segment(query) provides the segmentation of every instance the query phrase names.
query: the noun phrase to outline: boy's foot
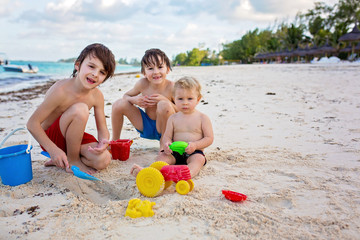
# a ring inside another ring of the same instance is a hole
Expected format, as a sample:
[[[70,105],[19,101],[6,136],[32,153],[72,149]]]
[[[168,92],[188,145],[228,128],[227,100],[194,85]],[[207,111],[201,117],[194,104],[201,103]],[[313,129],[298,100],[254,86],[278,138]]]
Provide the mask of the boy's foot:
[[[84,164],[82,161],[71,162],[69,161],[70,166],[76,165],[75,166],[79,167],[79,168],[81,171],[86,173],[92,175],[97,172],[97,170]],[[69,169],[71,173],[73,172],[71,171],[73,170]]]
[[[131,169],[130,174],[134,176],[135,178],[137,175],[143,168],[136,164],[135,163]]]
[[[78,162],[70,163],[69,162],[70,166],[74,165],[78,167],[79,167],[80,170],[91,175],[92,175],[97,172],[97,170],[87,166],[83,163],[80,161],[76,161]],[[56,166],[52,160],[46,161],[44,165],[47,167],[52,166]],[[69,173],[73,173],[71,169],[72,168],[66,168],[65,171]]]
[[[47,167],[56,166],[56,165],[52,160],[48,160],[50,161],[45,162],[44,166]],[[73,173],[72,172],[70,168],[66,168],[65,171],[69,173]]]

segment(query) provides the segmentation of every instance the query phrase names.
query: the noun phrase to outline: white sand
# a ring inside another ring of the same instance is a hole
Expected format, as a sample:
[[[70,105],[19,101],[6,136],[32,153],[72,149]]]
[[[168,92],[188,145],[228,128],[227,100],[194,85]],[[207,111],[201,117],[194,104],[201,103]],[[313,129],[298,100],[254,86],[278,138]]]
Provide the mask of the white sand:
[[[79,179],[55,167],[47,168],[43,166],[45,160],[37,143],[33,142],[32,159],[34,179],[30,182],[16,187],[0,185],[0,239],[358,239],[360,235],[360,91],[360,64],[312,65],[247,65],[212,67],[193,67],[175,68],[168,78],[174,80],[184,75],[196,76],[203,85],[204,102],[199,105],[199,109],[209,115],[212,120],[215,136],[214,144],[206,150],[208,163],[194,180],[195,189],[187,195],[178,195],[173,185],[160,196],[152,199],[143,197],[136,188],[135,178],[128,174],[134,162],[146,167],[153,162],[158,150],[158,142],[139,138],[137,133],[127,121],[122,138],[132,138],[131,156],[128,161],[113,161],[107,169],[94,175],[102,179],[101,183]],[[0,141],[11,130],[25,125],[27,118],[44,97],[40,95],[37,99],[14,102],[1,103],[1,124]],[[138,80],[134,75],[122,75],[109,80],[101,88],[105,96],[105,111],[107,116],[111,115],[111,103],[118,98]],[[153,217],[132,219],[124,216],[130,198],[147,199],[156,203]],[[220,193],[223,188],[247,194],[248,200],[241,203],[230,202]],[[7,145],[15,145],[26,140],[26,132],[20,132],[8,140]],[[92,115],[88,124],[88,132],[95,134],[94,119]],[[107,123],[111,131],[110,117]]]

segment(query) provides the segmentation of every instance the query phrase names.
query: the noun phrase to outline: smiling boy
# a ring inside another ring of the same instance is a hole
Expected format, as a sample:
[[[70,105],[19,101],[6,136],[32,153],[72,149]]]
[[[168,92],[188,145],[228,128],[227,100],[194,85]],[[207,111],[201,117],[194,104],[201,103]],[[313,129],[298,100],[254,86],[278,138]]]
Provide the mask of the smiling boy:
[[[113,104],[111,120],[112,120],[112,139],[115,140],[119,139],[121,134],[124,118],[126,116],[139,133],[141,137],[149,139],[161,140],[161,137],[165,130],[168,117],[177,111],[173,102],[172,91],[174,83],[166,78],[171,69],[170,62],[168,58],[164,52],[158,49],[148,49],[145,53],[141,61],[141,71],[144,77],[135,83],[134,87],[125,93],[124,96]]]
[[[30,117],[27,124],[28,129],[44,150],[50,154],[51,160],[45,163],[45,167],[54,165],[64,169],[68,172],[71,172],[70,165],[76,165],[83,171],[90,174],[107,167],[111,160],[111,155],[107,150],[109,135],[104,112],[104,97],[101,91],[97,87],[114,74],[115,66],[115,61],[114,56],[108,48],[101,44],[96,43],[88,46],[83,50],[75,62],[74,66],[74,70],[71,78],[58,81],[47,91],[44,100]],[[86,125],[89,117],[90,108],[94,108],[95,119],[98,133],[98,140],[93,136],[85,132]]]

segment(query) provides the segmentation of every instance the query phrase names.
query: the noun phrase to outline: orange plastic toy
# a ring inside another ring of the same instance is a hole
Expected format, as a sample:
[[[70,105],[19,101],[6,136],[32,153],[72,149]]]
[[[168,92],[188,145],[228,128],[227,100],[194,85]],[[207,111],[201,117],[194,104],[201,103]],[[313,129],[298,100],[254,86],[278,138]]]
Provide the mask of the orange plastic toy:
[[[132,145],[133,141],[134,140],[126,139],[119,139],[115,141],[110,141],[110,151],[112,155],[112,159],[116,159],[118,160],[125,161],[129,158],[130,154],[130,146]]]

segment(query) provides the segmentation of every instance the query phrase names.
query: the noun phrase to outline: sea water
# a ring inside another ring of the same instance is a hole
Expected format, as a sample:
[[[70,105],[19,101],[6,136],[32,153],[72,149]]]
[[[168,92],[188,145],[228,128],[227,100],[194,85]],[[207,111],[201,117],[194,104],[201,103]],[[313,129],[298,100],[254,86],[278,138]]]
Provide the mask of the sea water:
[[[4,71],[4,69],[1,65],[0,70],[0,92],[4,92],[15,91],[22,89],[31,87],[42,83],[52,79],[54,80],[59,79],[70,77],[73,71],[74,67],[74,63],[56,62],[25,61],[11,61],[10,64],[13,65],[26,65],[30,64],[34,67],[36,67],[40,70],[36,73],[28,73],[14,72]],[[116,67],[115,73],[137,72],[140,71],[140,67],[136,66],[126,65],[121,65],[117,64]]]

